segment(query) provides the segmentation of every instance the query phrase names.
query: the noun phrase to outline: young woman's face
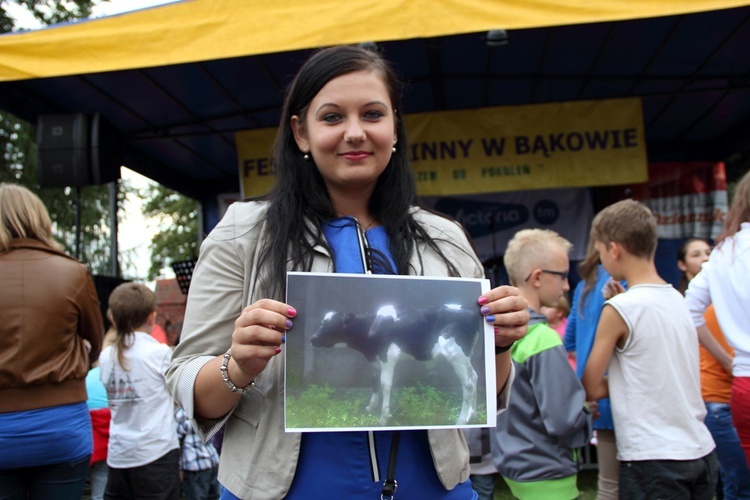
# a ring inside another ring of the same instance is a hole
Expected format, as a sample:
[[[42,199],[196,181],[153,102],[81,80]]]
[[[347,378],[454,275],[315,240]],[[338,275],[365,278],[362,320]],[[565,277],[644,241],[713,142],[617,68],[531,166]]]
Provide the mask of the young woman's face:
[[[688,282],[700,272],[702,264],[708,260],[712,248],[704,241],[697,240],[690,243],[687,247],[684,260],[678,261],[678,266],[685,274]]]
[[[338,192],[349,193],[355,190],[372,190],[378,177],[385,169],[392,155],[392,149],[396,143],[395,117],[388,91],[378,71],[357,71],[336,77],[324,86],[309,104],[304,123],[295,115],[291,119],[297,145],[303,153],[309,153],[322,176],[331,196]]]

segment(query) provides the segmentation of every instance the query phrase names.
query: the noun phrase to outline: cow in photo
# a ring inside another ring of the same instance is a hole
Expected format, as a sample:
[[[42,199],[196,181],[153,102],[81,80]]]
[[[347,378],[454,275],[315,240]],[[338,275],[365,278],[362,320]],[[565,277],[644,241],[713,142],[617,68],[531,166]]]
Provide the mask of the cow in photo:
[[[476,413],[477,385],[478,376],[471,362],[471,355],[483,328],[479,312],[452,305],[443,305],[423,308],[384,306],[375,314],[361,314],[329,312],[324,318],[322,324],[311,339],[312,345],[318,347],[332,347],[340,342],[359,352],[380,370],[379,385],[374,389],[367,412],[376,413],[378,404],[382,399],[380,425],[385,426],[390,416],[390,398],[395,366],[404,355],[420,361],[434,360],[444,358],[450,363],[461,384],[463,396],[462,407],[456,425],[466,425]]]

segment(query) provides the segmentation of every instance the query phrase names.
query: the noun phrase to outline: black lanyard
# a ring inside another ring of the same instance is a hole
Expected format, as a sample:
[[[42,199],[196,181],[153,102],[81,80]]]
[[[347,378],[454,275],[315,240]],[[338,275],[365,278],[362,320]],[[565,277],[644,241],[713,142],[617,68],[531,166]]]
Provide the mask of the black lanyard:
[[[401,431],[393,431],[392,435],[391,446],[388,465],[386,478],[381,491],[381,500],[390,500],[394,497],[397,486],[397,482],[394,477],[395,473],[399,444],[401,435]]]
[[[397,486],[397,482],[394,477],[401,434],[401,431],[393,431],[386,478],[383,484],[381,492],[381,500],[393,500]],[[365,274],[372,274],[372,264],[369,243],[365,234],[356,218],[353,218],[355,223],[359,246],[363,267]]]

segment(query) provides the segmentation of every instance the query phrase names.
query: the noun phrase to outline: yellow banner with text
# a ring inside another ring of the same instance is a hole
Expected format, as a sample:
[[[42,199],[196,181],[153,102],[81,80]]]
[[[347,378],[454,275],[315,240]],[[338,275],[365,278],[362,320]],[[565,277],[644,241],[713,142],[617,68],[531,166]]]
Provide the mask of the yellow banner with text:
[[[416,178],[418,191],[421,196],[450,195],[550,188],[612,185],[648,182],[648,169],[644,129],[640,98],[624,98],[607,100],[581,101],[436,112],[407,115],[405,119],[409,141],[407,153]],[[241,182],[244,197],[258,196],[267,192],[273,181],[270,151],[276,129],[261,129],[238,132],[236,136]]]

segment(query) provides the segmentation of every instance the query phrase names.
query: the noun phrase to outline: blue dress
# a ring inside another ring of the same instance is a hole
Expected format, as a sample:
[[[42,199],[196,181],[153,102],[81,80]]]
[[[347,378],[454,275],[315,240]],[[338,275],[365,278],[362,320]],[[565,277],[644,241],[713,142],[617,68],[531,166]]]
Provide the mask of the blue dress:
[[[594,342],[597,326],[605,300],[601,292],[610,276],[600,264],[597,270],[597,277],[595,285],[587,295],[581,308],[581,302],[585,281],[578,282],[574,293],[564,339],[564,344],[566,351],[576,351],[576,370],[578,377],[582,378],[584,370]],[[611,407],[609,398],[598,400],[598,411],[600,415],[592,424],[594,429],[614,430]]]

